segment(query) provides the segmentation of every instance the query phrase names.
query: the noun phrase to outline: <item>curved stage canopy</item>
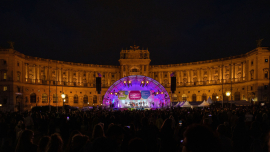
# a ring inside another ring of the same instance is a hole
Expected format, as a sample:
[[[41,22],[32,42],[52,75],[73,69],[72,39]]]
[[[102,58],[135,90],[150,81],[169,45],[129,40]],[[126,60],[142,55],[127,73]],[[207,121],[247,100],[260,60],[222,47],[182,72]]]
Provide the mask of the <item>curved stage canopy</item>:
[[[129,76],[122,78],[109,87],[103,99],[103,104],[106,106],[116,108],[160,108],[169,104],[170,102],[170,98],[168,93],[164,87],[158,82],[152,78],[140,75],[131,75],[133,76]]]

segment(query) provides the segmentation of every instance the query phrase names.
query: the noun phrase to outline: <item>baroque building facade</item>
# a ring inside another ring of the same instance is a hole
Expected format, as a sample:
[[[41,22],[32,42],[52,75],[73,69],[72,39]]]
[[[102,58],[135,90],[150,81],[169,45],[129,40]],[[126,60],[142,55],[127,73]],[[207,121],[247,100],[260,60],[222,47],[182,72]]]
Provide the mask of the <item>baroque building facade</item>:
[[[5,111],[29,110],[34,106],[47,106],[45,105],[60,106],[67,105],[79,107],[102,105],[102,99],[108,88],[116,81],[123,77],[133,75],[142,75],[150,77],[156,80],[164,86],[168,92],[170,92],[171,78],[172,73],[176,78],[176,91],[174,95],[170,93],[171,101],[201,101],[206,100],[210,97],[213,101],[246,100],[250,102],[257,103],[260,101],[269,102],[269,62],[270,52],[268,47],[259,47],[245,54],[218,59],[186,63],[163,65],[150,65],[150,54],[148,50],[141,50],[138,46],[134,45],[128,50],[121,50],[119,62],[121,66],[107,65],[100,65],[66,62],[29,56],[23,54],[13,49],[0,49],[0,75],[0,110]],[[95,78],[101,74],[102,89],[101,94],[97,94],[96,89]],[[61,97],[63,93],[66,94],[65,103]],[[228,92],[232,94],[229,96],[224,95]]]

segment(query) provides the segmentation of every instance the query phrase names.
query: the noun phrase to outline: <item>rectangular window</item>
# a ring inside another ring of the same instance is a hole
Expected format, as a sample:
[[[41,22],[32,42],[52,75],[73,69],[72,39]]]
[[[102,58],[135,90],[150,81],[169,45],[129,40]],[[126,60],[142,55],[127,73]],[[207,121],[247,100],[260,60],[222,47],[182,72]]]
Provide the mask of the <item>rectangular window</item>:
[[[4,73],[4,75],[3,79],[6,80],[7,78],[7,73]]]
[[[267,90],[268,89],[268,85],[264,85],[264,90]]]
[[[7,91],[7,86],[4,86],[3,89],[3,91]]]
[[[53,103],[57,103],[58,102],[58,98],[56,94],[53,94]]]
[[[16,88],[18,89],[18,92],[20,92],[20,87]]]
[[[253,66],[253,61],[251,61],[251,66]]]
[[[265,77],[267,80],[268,76],[268,72],[265,72]]]
[[[20,81],[20,76],[17,76],[17,81]]]
[[[251,85],[251,90],[253,90],[253,87]]]
[[[19,62],[17,62],[17,66],[19,66]]]

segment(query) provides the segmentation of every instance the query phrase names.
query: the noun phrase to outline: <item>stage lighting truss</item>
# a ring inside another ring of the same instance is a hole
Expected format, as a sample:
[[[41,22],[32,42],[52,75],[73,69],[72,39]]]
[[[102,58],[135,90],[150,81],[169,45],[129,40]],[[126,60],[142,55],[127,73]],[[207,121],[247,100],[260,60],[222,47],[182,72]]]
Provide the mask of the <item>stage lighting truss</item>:
[[[124,86],[128,86],[128,87],[132,86],[132,81],[127,77],[126,81],[125,79],[124,82]]]
[[[149,82],[149,80],[146,80],[146,77],[144,77],[140,84],[140,86],[145,87],[143,86],[148,86]]]
[[[114,94],[115,96],[119,95],[119,92],[116,92],[115,90],[109,94],[113,96]]]

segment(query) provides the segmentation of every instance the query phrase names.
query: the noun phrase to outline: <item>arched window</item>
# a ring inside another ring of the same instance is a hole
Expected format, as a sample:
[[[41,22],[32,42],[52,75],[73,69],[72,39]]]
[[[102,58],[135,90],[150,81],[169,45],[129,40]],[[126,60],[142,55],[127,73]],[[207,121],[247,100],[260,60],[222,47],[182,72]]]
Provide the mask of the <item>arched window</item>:
[[[217,101],[217,93],[213,93],[212,95],[212,99],[213,101]]]
[[[202,96],[202,101],[205,101],[203,100],[207,101],[207,96],[204,92]]]
[[[240,101],[240,92],[235,92],[234,97],[235,102],[236,101]]]
[[[48,97],[46,93],[43,93],[42,96],[42,103],[47,103],[48,101]]]
[[[95,94],[93,97],[93,103],[97,103],[97,96]]]
[[[53,103],[58,103],[58,96],[55,94],[53,94]]]
[[[196,99],[196,94],[192,94],[192,101],[194,102],[198,101]]]
[[[33,92],[30,96],[30,103],[36,103],[36,94],[34,93]]]
[[[74,96],[74,103],[78,103],[78,95],[76,93]]]
[[[68,95],[66,93],[65,95],[65,103],[68,103],[69,101]]]
[[[132,72],[138,72],[138,70],[134,68],[133,70],[132,68]]]
[[[265,71],[264,76],[265,79],[268,79],[268,71]]]
[[[187,96],[188,95],[184,94],[182,96],[182,101],[187,101]]]
[[[84,104],[87,104],[88,102],[88,96],[86,95],[84,95],[83,100]]]

